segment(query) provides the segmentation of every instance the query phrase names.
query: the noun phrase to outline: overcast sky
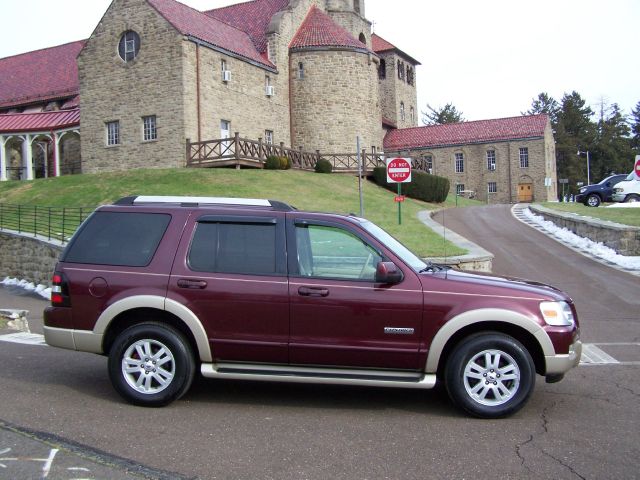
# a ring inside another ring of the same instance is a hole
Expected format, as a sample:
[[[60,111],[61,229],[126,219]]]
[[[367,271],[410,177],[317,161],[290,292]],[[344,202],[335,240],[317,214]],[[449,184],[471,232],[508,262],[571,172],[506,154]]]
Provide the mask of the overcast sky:
[[[599,111],[601,102],[619,104],[626,114],[640,101],[640,63],[637,50],[640,19],[640,0],[429,0],[366,0],[366,17],[373,21],[377,33],[422,63],[417,71],[418,111],[425,110],[428,103],[437,108],[451,102],[470,120],[515,116],[530,108],[532,99],[544,91],[559,100],[565,92],[578,91],[595,111]],[[2,0],[2,26],[0,30],[0,58],[89,37],[111,0]],[[201,10],[214,8],[239,2],[223,0],[184,0],[186,4]]]

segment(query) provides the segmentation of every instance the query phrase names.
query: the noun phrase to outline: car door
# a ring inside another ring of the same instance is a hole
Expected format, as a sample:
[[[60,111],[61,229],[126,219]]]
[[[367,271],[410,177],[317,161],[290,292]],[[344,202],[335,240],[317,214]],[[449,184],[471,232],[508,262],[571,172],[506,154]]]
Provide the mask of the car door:
[[[276,212],[265,216],[201,214],[189,220],[175,260],[170,279],[168,297],[184,305],[195,314],[206,330],[214,361],[226,361],[276,363],[288,363],[287,345],[289,333],[289,305],[285,255],[285,220],[283,214]]]
[[[338,220],[330,222],[289,213],[287,224],[287,238],[289,254],[291,318],[289,348],[290,363],[301,365],[365,367],[399,369],[419,369],[418,354],[421,336],[422,304],[421,286],[416,274],[396,259],[391,259],[403,270],[404,280],[396,285],[383,285],[375,282],[376,265],[380,260],[389,260],[382,246],[353,226]]]

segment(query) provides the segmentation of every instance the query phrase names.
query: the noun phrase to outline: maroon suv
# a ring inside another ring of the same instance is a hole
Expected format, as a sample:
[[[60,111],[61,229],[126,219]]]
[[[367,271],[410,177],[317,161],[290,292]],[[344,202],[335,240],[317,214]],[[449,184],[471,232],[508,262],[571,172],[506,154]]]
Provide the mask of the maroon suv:
[[[442,381],[454,402],[468,412],[480,417],[499,417],[520,410],[533,390],[536,372],[554,383],[579,362],[581,347],[576,311],[570,297],[555,288],[537,283],[460,272],[424,262],[374,223],[353,216],[299,211],[283,203],[263,200],[187,197],[127,197],[92,214],[78,230],[60,259],[53,278],[52,306],[45,311],[45,337],[49,345],[108,355],[109,374],[115,388],[128,402],[159,407],[181,397],[189,388],[198,367],[204,377],[217,378],[381,386],[427,389]]]

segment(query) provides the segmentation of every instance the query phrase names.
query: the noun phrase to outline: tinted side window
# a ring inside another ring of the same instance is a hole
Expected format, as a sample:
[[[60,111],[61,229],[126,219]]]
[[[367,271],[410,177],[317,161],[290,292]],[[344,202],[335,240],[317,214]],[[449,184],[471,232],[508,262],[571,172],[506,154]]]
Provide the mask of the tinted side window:
[[[207,223],[198,223],[197,227],[191,246],[188,259],[190,268],[195,271],[204,272],[272,275],[277,273],[276,252],[276,224]]]
[[[63,260],[64,262],[137,267],[146,266],[150,263],[171,219],[171,215],[165,214],[107,212],[95,212],[81,229],[65,253]]]

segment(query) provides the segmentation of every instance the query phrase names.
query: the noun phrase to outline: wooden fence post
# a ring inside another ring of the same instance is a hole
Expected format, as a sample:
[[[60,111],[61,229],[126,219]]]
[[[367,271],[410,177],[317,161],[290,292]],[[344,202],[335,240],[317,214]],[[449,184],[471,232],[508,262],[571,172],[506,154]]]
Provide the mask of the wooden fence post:
[[[191,158],[190,149],[191,145],[190,138],[187,138],[186,141],[186,148],[185,165],[188,166],[190,165],[192,159]]]

